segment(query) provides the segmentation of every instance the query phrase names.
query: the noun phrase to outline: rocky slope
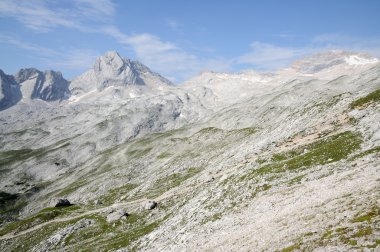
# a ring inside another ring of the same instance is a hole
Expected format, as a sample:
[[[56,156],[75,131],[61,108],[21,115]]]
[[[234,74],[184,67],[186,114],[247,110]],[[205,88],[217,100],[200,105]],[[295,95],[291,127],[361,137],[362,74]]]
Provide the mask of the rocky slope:
[[[380,155],[380,65],[377,59],[362,54],[335,51],[312,56],[276,73],[266,74],[250,71],[234,74],[205,72],[180,86],[174,86],[141,64],[123,58],[113,51],[98,59],[93,68],[70,83],[71,97],[58,103],[36,99],[20,102],[0,112],[1,127],[0,202],[2,221],[0,248],[6,251],[56,251],[65,250],[128,251],[133,250],[158,251],[255,251],[294,250],[321,251],[378,250],[380,246]],[[50,208],[53,198],[68,198],[73,205],[68,207]],[[20,81],[5,76],[13,86]]]

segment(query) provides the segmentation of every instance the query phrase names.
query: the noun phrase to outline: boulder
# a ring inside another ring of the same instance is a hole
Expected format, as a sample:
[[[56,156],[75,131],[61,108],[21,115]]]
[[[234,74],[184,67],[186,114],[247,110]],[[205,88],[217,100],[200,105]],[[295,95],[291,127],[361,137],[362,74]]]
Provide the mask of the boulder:
[[[100,205],[103,204],[101,200],[97,199],[94,201],[95,206],[96,205]]]
[[[153,201],[149,201],[145,203],[144,208],[147,210],[151,210],[157,207],[157,202]]]
[[[107,222],[109,222],[109,223],[117,221],[123,218],[125,218],[129,215],[128,214],[124,209],[119,209],[115,211],[114,211],[107,215]]]
[[[60,198],[57,198],[53,199],[51,204],[53,208],[54,207],[72,206],[70,205],[72,205],[68,199]]]

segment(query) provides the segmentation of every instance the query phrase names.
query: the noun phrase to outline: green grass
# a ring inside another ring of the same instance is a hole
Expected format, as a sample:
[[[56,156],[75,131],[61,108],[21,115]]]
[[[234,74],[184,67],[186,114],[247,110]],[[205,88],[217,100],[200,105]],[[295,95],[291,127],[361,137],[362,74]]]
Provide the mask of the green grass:
[[[350,108],[353,109],[359,108],[361,107],[365,107],[374,102],[379,102],[380,100],[380,89],[376,90],[377,91],[372,92],[366,96],[358,99],[354,101],[350,104]]]
[[[196,134],[213,134],[223,132],[223,130],[218,128],[212,127],[206,127],[208,128],[204,128],[197,132]]]
[[[157,179],[153,185],[148,189],[146,191],[140,192],[128,199],[132,200],[144,197],[153,199],[174,188],[179,186],[180,185],[185,181],[202,171],[202,168],[198,167],[192,167],[194,168],[189,168],[186,170],[180,173],[175,173],[168,175],[168,176]]]
[[[302,147],[286,152],[273,155],[272,159],[272,163],[264,165],[257,169],[250,172],[247,176],[249,179],[258,175],[263,175],[273,173],[279,173],[287,171],[292,171],[301,170],[314,165],[322,165],[338,161],[347,157],[352,153],[359,149],[362,142],[361,136],[353,132],[348,131],[341,133]],[[304,153],[304,149],[308,149],[308,152]]]
[[[18,221],[13,222],[6,225],[1,229],[0,230],[0,236],[8,233],[13,232],[17,233],[30,228],[36,225],[46,222],[55,218],[59,216],[65,215],[72,212],[77,210],[81,208],[80,207],[76,205],[66,207],[48,208],[42,210],[38,213],[35,215],[25,219]]]
[[[6,244],[2,243],[6,246],[4,251],[31,251],[34,246],[35,246],[44,240],[45,240],[50,236],[55,233],[58,229],[66,227],[66,226],[74,223],[79,220],[81,219],[77,218],[72,220],[48,225],[34,232],[23,235],[8,241],[12,241]]]
[[[377,207],[373,207],[370,211],[362,215],[356,217],[352,220],[350,221],[353,223],[364,222],[371,223],[373,218],[376,217],[378,217],[380,214],[380,209]]]
[[[375,147],[362,152],[356,155],[349,159],[350,161],[357,160],[355,159],[361,158],[368,155],[380,152],[380,146]]]
[[[291,252],[300,248],[301,244],[295,244],[293,245],[292,245],[281,250],[281,252]]]
[[[131,150],[126,153],[127,156],[133,158],[140,158],[145,156],[153,149],[151,146],[150,148],[142,149],[137,149]]]
[[[360,229],[353,235],[351,236],[354,238],[360,238],[366,236],[371,235],[373,231],[371,227],[365,227],[367,228]]]
[[[109,191],[104,195],[99,198],[105,206],[106,205],[110,205],[114,203],[115,203],[116,199],[117,199],[123,196],[128,196],[128,193],[137,187],[139,186],[136,184],[126,184],[122,186],[112,189]]]
[[[67,186],[56,194],[56,196],[60,197],[69,195],[70,194],[76,191],[81,187],[85,185],[90,183],[91,182],[85,179],[83,180],[77,180],[69,185]]]
[[[174,154],[172,154],[168,152],[162,152],[161,154],[156,157],[159,159],[164,159],[169,157],[173,155]]]
[[[27,160],[32,157],[37,158],[41,158],[41,157],[46,155],[51,152],[55,151],[59,149],[64,148],[70,145],[70,143],[66,141],[70,139],[65,139],[46,147],[35,149],[26,149],[12,150],[4,151],[0,152],[0,168],[5,167],[17,162],[22,162]]]
[[[73,234],[65,238],[65,244],[70,244],[69,249],[74,251],[83,250],[83,248],[92,248],[96,247],[99,251],[111,251],[126,247],[132,250],[137,248],[138,244],[133,244],[140,238],[150,233],[160,225],[169,215],[157,219],[151,220],[148,217],[149,211],[144,211],[140,213],[131,213],[126,220],[121,220],[114,223],[108,223],[103,216],[97,215],[86,216],[85,219],[93,219],[96,221],[96,225]]]
[[[204,224],[208,222],[213,222],[221,219],[223,215],[223,212],[220,212],[216,213],[212,215],[205,218],[202,222],[202,224]]]

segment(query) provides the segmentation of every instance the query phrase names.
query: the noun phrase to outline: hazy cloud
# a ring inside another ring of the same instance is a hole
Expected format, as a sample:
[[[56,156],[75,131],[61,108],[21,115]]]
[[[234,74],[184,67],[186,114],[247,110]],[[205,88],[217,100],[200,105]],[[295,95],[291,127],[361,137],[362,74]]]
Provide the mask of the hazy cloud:
[[[147,33],[132,35],[127,35],[123,33],[115,27],[111,26],[107,26],[102,29],[104,33],[115,38],[120,43],[126,46],[128,49],[133,51],[136,56],[136,58],[154,70],[166,76],[171,76],[172,81],[175,75],[175,81],[181,81],[194,75],[201,71],[206,69],[221,70],[225,70],[229,68],[229,64],[222,63],[224,61],[213,59],[206,59],[200,58],[195,55],[188,52],[171,42],[163,41],[158,37]]]
[[[113,16],[115,7],[111,0],[75,0],[65,1],[65,4],[70,5],[70,8],[65,8],[59,5],[60,1],[28,0],[2,0],[0,3],[0,16],[12,17],[28,28],[38,32],[47,32],[54,28],[58,27],[75,28],[73,29],[85,30],[89,28],[85,26],[86,23],[91,22],[104,22]]]
[[[8,44],[35,54],[41,60],[50,66],[54,69],[65,70],[71,70],[84,71],[88,69],[99,55],[99,52],[89,49],[78,49],[54,50],[50,48],[37,45],[23,41],[13,37],[0,34],[0,43]]]
[[[259,70],[274,70],[288,66],[293,62],[308,55],[319,52],[337,49],[358,52],[365,52],[378,57],[380,56],[380,39],[374,38],[362,38],[354,37],[338,34],[322,34],[312,38],[305,46],[296,46],[292,47],[288,46],[280,46],[268,43],[264,43],[256,41],[251,44],[248,52],[232,60],[232,64],[235,65],[244,64],[249,65]]]
[[[234,63],[239,64],[247,64],[252,65],[257,68],[261,70],[271,70],[288,66],[291,62],[308,54],[310,54],[316,51],[316,49],[307,47],[300,48],[294,47],[284,47],[276,46],[271,44],[255,41],[250,45],[251,50],[247,53],[241,56],[234,60]]]

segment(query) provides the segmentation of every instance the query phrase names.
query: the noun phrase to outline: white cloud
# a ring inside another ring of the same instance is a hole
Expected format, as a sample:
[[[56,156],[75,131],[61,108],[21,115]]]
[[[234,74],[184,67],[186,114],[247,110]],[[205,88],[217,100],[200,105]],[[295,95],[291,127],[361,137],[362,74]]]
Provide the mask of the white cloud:
[[[146,33],[134,35],[127,35],[123,33],[114,26],[103,27],[102,32],[116,39],[120,43],[126,46],[128,49],[133,51],[136,56],[136,58],[154,70],[165,76],[171,76],[171,78],[178,82],[186,79],[196,74],[205,69],[224,70],[228,69],[228,64],[222,64],[222,60],[204,59],[200,58],[184,50],[173,43],[161,40],[159,37]]]
[[[234,65],[245,64],[249,65],[259,70],[274,70],[288,66],[293,62],[306,56],[314,53],[336,49],[359,52],[365,52],[378,57],[380,56],[380,39],[376,38],[361,38],[337,34],[324,34],[313,37],[308,43],[303,46],[296,46],[292,47],[288,46],[279,46],[268,43],[264,43],[256,41],[251,44],[249,52],[238,57],[232,61]]]
[[[37,45],[22,41],[14,37],[4,35],[0,34],[0,43],[12,45],[16,47],[36,54],[39,59],[44,62],[52,68],[60,70],[70,70],[85,71],[92,65],[99,53],[93,50],[87,49],[80,49],[58,50],[54,50],[50,48]]]
[[[251,51],[241,56],[233,61],[237,64],[247,64],[252,65],[257,68],[261,70],[271,70],[280,68],[288,66],[291,62],[299,58],[316,51],[316,49],[307,47],[303,47],[299,48],[295,47],[281,47],[266,43],[262,43],[256,41],[251,44]]]
[[[0,2],[0,16],[12,17],[28,28],[38,32],[47,32],[56,27],[63,27],[84,30],[89,29],[84,25],[88,22],[104,22],[109,19],[111,19],[114,14],[114,4],[109,0],[91,0],[65,1],[64,6],[70,6],[70,8],[61,7],[62,1],[30,0],[4,0]]]

